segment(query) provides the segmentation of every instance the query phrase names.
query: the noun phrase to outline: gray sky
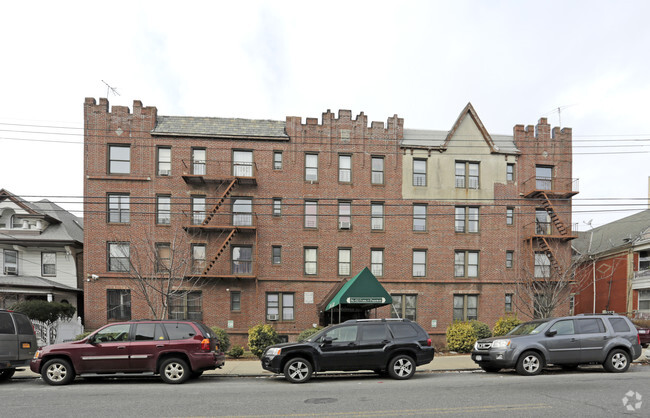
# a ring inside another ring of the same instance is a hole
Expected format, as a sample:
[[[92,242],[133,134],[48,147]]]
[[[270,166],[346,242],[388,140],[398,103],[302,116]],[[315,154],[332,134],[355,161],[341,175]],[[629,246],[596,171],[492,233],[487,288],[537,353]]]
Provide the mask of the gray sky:
[[[561,108],[561,124],[574,129],[574,177],[580,178],[580,193],[574,199],[574,222],[600,225],[647,208],[650,167],[650,128],[647,124],[650,92],[650,26],[650,1],[421,1],[379,1],[311,2],[307,1],[151,2],[4,2],[0,10],[0,37],[3,41],[0,106],[0,187],[31,200],[43,195],[71,210],[78,209],[83,190],[82,114],[84,97],[107,97],[107,88],[102,80],[117,88],[120,96],[109,95],[111,105],[131,105],[138,98],[146,106],[156,106],[161,115],[236,117],[284,120],[286,116],[319,117],[327,110],[351,109],[354,116],[363,111],[372,120],[384,121],[395,114],[405,119],[405,128],[449,130],[465,104],[471,101],[489,132],[510,135],[515,124],[531,125],[546,116],[554,127],[559,124],[557,108]],[[70,141],[74,144],[40,141]]]

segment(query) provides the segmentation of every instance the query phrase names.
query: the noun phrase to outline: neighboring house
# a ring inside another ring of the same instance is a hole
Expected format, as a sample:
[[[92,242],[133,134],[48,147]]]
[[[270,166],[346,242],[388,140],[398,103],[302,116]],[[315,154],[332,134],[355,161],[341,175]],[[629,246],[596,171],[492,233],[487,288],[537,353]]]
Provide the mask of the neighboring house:
[[[571,128],[551,128],[544,117],[536,126],[516,125],[512,135],[489,135],[471,104],[466,105],[449,131],[404,129],[404,120],[392,115],[386,123],[372,122],[362,113],[354,117],[349,110],[322,113],[322,118],[287,117],[284,121],[158,115],[157,110],[134,100],[133,111],[123,106],[110,107],[107,99],[86,98],[84,105],[85,135],[85,276],[94,278],[85,286],[86,326],[93,329],[113,320],[150,317],[151,313],[132,279],[135,265],[153,278],[172,262],[171,245],[180,232],[187,241],[194,275],[202,280],[185,295],[169,301],[170,316],[199,319],[211,326],[226,328],[236,343],[245,344],[248,328],[260,323],[271,323],[284,338],[293,338],[305,328],[351,318],[399,316],[415,320],[440,343],[453,320],[478,319],[492,326],[500,316],[518,312],[515,280],[525,272],[544,278],[570,256],[571,197],[577,192],[572,177]],[[144,254],[143,240],[156,250],[155,258]]]
[[[579,238],[573,241],[574,250],[586,259],[577,272],[577,283],[588,284],[576,290],[574,312],[579,313],[603,312],[608,311],[625,314],[635,317],[650,318],[650,209],[649,209],[579,234]]]
[[[59,302],[66,302],[76,307],[80,317],[83,313],[82,278],[83,266],[83,225],[81,219],[48,200],[29,202],[0,188],[0,308],[9,308],[18,302],[36,299]]]

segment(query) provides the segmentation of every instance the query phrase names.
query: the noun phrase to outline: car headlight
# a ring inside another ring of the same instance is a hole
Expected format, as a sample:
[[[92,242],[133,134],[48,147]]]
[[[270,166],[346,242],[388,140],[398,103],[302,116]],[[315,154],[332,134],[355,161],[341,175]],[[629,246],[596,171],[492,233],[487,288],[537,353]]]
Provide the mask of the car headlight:
[[[38,359],[41,353],[41,351],[39,350],[37,350],[34,355],[33,359]]]
[[[492,348],[507,348],[510,346],[511,342],[511,340],[507,339],[499,339],[492,342]]]
[[[267,349],[266,355],[271,356],[279,355],[281,352],[281,348],[274,348],[272,347]]]

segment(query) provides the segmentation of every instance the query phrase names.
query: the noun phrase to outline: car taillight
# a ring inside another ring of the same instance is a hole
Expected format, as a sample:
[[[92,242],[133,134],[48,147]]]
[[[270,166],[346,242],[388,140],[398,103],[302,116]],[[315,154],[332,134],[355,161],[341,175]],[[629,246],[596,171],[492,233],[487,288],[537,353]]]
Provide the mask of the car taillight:
[[[432,340],[429,338],[427,341],[427,346],[429,346],[429,348],[432,344]]]
[[[201,341],[201,350],[210,351],[210,340],[206,338]]]

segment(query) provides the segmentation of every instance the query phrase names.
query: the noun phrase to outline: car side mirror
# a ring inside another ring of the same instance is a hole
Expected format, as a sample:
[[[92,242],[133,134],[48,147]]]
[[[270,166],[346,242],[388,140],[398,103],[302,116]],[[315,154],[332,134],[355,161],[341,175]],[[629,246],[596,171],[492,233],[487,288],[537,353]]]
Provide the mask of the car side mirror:
[[[95,337],[95,335],[92,335],[88,337],[87,342],[88,344],[92,344],[92,345],[96,344]]]
[[[550,330],[545,333],[545,335],[548,337],[552,337],[556,335],[557,334],[557,330]]]
[[[322,344],[330,344],[332,343],[334,339],[330,336],[326,336],[328,337],[323,338],[322,342],[324,343]]]

